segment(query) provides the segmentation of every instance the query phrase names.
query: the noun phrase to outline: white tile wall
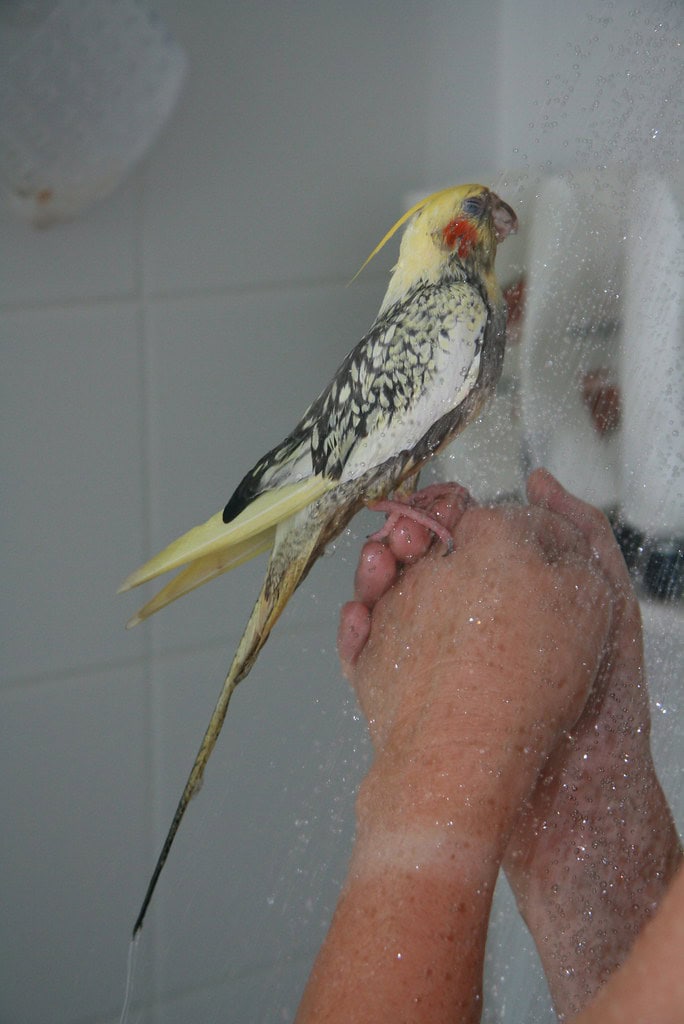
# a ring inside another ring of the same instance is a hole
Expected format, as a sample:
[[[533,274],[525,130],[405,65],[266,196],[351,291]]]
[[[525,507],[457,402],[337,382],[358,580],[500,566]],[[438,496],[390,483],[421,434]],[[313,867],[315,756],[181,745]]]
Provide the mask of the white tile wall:
[[[79,221],[40,232],[0,215],[0,310],[3,471],[3,646],[0,721],[3,776],[0,890],[5,938],[0,959],[0,1021],[16,1024],[87,1024],[114,1019],[123,987],[128,930],[259,580],[259,567],[247,567],[168,610],[156,623],[123,632],[137,597],[114,597],[116,584],[147,552],[220,507],[241,475],[296,420],[377,309],[389,256],[348,290],[346,282],[395,216],[405,192],[430,180],[452,181],[504,154],[493,142],[504,119],[499,78],[503,0],[492,0],[461,17],[460,5],[375,3],[221,4],[159,0],[156,6],[189,52],[189,78],[178,111],[150,156],[122,189]],[[348,690],[337,674],[333,649],[337,605],[347,596],[362,524],[354,523],[356,539],[344,537],[297,594],[248,682],[239,691],[201,792],[188,813],[141,938],[133,995],[135,1023],[288,1020],[333,905],[350,840],[353,795],[367,752]],[[506,61],[507,83],[526,50]]]
[[[0,255],[0,300],[3,304],[30,307],[38,304],[88,300],[105,297],[126,297],[132,294],[136,286],[136,277],[141,188],[139,174],[133,176],[106,202],[92,209],[86,219],[63,224],[56,230],[31,230],[6,207],[0,206],[0,231],[2,238],[2,251]]]
[[[4,668],[6,681],[41,674],[49,675],[120,660],[123,653],[120,627],[121,604],[114,594],[126,565],[141,555],[145,536],[142,449],[143,400],[140,364],[141,343],[138,312],[134,304],[123,302],[4,312],[2,319],[3,343],[0,352],[2,383],[3,502],[4,512],[3,579],[12,581],[12,588],[3,590],[2,609],[6,635]],[[125,646],[129,658],[143,653],[140,636]]]
[[[381,226],[396,220],[398,185],[412,182],[424,168],[427,23],[419,6],[404,5],[401,12],[388,0],[365,6],[358,2],[342,5],[303,3],[218,4],[187,5],[170,0],[159,4],[189,51],[189,84],[174,125],[150,157],[144,238],[144,262],[150,289],[237,286],[312,279],[348,278],[359,261],[359,223],[371,217],[374,223],[367,237],[370,249]]]
[[[148,864],[146,826],[150,814],[145,667],[141,665],[60,677],[5,689],[0,700],[0,771],[2,775],[2,841],[0,845],[0,901],[2,905],[2,949],[0,1019],[9,1022],[63,1022],[101,1019],[116,1012],[121,997],[130,924],[131,892]],[[140,978],[148,975],[142,956]]]
[[[159,1004],[152,1024],[186,1024],[190,1020],[239,1022],[246,1021],[268,1024],[286,1024],[293,1019],[305,981],[310,970],[310,960],[284,953],[276,963],[270,967],[247,972],[229,980]]]
[[[3,646],[0,715],[4,774],[1,890],[6,940],[0,960],[0,1021],[18,1024],[80,1024],[114,1018],[123,990],[128,935],[167,824],[259,583],[260,566],[250,567],[173,608],[158,622],[127,633],[122,628],[138,596],[115,597],[117,583],[153,548],[222,506],[245,471],[292,426],[378,309],[390,253],[349,289],[345,285],[398,211],[403,193],[424,179],[426,29],[419,11],[397,14],[393,4],[191,5],[165,0],[157,5],[189,52],[189,81],[175,117],[144,164],[119,191],[80,220],[39,232],[1,212],[0,309],[3,465]],[[366,752],[347,686],[339,679],[333,650],[337,608],[349,591],[356,542],[345,539],[335,560],[325,558],[295,600],[233,710],[200,798],[192,805],[142,935],[133,990],[134,1021],[216,1019],[255,1020],[294,1005],[335,900],[350,840],[351,802]]]
[[[175,995],[239,971],[278,963],[285,954],[306,953],[311,957],[320,942],[349,850],[353,817],[353,793],[367,756],[362,728],[354,715],[354,701],[333,667],[334,620],[317,630],[296,626],[289,615],[275,632],[252,675],[238,690],[199,797],[190,808],[153,911],[165,939],[159,957],[162,990]],[[160,736],[158,842],[162,840],[219,688],[228,651],[225,646],[160,661],[155,669],[155,700],[159,713]]]

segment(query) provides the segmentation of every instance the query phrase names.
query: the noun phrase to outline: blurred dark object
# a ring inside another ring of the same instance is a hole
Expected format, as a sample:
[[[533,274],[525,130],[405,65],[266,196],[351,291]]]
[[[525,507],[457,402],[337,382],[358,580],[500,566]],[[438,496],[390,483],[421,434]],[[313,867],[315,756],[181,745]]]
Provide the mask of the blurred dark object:
[[[608,515],[616,539],[620,547],[631,575],[640,593],[649,598],[662,601],[680,601],[684,596],[684,539],[678,538],[657,541],[649,538],[625,522],[617,511]]]
[[[668,552],[654,551],[650,554],[644,573],[643,586],[648,595],[660,600],[681,600],[684,595],[684,543],[680,543],[678,548]]]

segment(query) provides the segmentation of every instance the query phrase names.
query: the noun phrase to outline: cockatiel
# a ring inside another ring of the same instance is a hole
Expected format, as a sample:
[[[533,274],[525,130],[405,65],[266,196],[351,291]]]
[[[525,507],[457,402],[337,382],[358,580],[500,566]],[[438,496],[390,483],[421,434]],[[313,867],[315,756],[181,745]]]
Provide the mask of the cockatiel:
[[[128,577],[120,590],[128,590],[176,567],[187,566],[130,620],[129,625],[137,624],[178,597],[260,553],[272,549],[265,580],[238,647],[175,814],[133,930],[137,934],[189,800],[197,790],[236,686],[248,673],[286,603],[324,549],[360,508],[388,496],[417,473],[424,462],[476,417],[500,376],[505,346],[505,305],[493,271],[497,245],[518,228],[514,210],[484,186],[472,184],[441,190],[418,203],[395,224],[368,258],[367,263],[405,222],[409,221],[382,305],[368,333],[348,355],[327,387],[308,409],[293,431],[246,475],[222,511],[178,539]]]

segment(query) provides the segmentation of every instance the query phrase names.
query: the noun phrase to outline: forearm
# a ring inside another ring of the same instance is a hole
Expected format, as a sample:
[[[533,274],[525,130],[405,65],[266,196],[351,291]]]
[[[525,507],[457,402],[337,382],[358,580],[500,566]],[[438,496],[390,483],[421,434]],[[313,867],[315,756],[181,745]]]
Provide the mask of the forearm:
[[[656,776],[649,745],[650,721],[639,605],[624,562],[607,520],[599,511],[573,497],[548,475],[541,473],[529,480],[530,499],[544,500],[554,512],[568,518],[587,538],[611,586],[612,624],[602,663],[583,715],[553,753],[518,824],[504,862],[519,905],[534,935],[558,1012],[564,1018],[580,1009],[625,959],[636,937],[661,901],[681,859],[680,846],[670,812]]]
[[[655,916],[645,927],[639,936],[624,966],[617,971],[591,1004],[579,1017],[573,1019],[572,1024],[622,1024],[626,1021],[646,1021],[650,1024],[671,1024],[681,1020],[684,1003],[684,974],[681,968],[681,952],[684,947],[684,870],[680,868]]]
[[[535,939],[558,1014],[563,1019],[581,1010],[626,958],[639,932],[659,905],[682,859],[674,822],[656,776],[647,743],[643,743],[640,754],[617,759],[610,768],[589,753],[570,756],[567,749],[551,761],[538,785],[539,800],[525,812],[505,860],[506,870],[520,908]],[[566,756],[562,771],[554,765]]]
[[[605,651],[612,611],[605,580],[590,559],[590,549],[578,531],[540,509],[467,509],[460,519],[455,554],[447,559],[432,551],[367,613],[347,620],[352,641],[343,660],[369,724],[376,755],[357,802],[358,827],[349,877],[299,1010],[299,1024],[315,1021],[374,1022],[458,1020],[470,1024],[480,1020],[482,963],[492,891],[501,861],[519,817],[552,750],[581,714]]]
[[[342,1022],[346,1024],[388,1024],[407,1019],[416,1024],[453,1020],[474,1024],[480,1020],[482,967],[488,916],[498,863],[491,853],[442,829],[414,831],[398,827],[392,834],[360,826],[348,877],[327,937],[317,959],[297,1017],[297,1023]]]
[[[429,555],[401,576],[380,544],[361,565],[357,599],[342,616],[340,650],[345,671],[357,688],[379,756],[362,791],[353,869],[303,1007],[310,1020],[478,1020],[482,951],[491,890],[502,857],[521,910],[535,938],[561,1018],[582,1008],[626,957],[636,935],[657,907],[682,857],[672,819],[655,774],[648,743],[649,719],[638,604],[607,520],[542,472],[529,478],[530,509],[463,509],[454,526],[455,552],[450,560]],[[428,964],[452,984],[443,1000],[424,1001]],[[392,749],[412,753],[399,774],[387,770]],[[447,933],[460,936],[453,961],[440,940]],[[428,845],[408,852],[395,833],[415,841],[422,835]],[[400,974],[387,958],[392,949],[403,954]],[[450,851],[454,869],[443,872],[443,851]],[[466,666],[477,667],[475,685],[463,675]],[[444,673],[445,659],[452,659],[452,673]]]
[[[379,1024],[408,1019],[415,1023],[454,1020],[472,1024],[480,1020],[483,958],[492,893],[511,830],[543,763],[545,744],[521,757],[519,735],[510,726],[507,701],[500,697],[476,716],[466,694],[471,686],[487,692],[486,672],[476,678],[461,666],[459,680],[460,700],[448,704],[436,701],[404,730],[398,721],[362,785],[357,802],[357,831],[348,878],[300,1008],[297,1024],[322,1021]],[[440,672],[455,673],[442,663],[436,671]]]

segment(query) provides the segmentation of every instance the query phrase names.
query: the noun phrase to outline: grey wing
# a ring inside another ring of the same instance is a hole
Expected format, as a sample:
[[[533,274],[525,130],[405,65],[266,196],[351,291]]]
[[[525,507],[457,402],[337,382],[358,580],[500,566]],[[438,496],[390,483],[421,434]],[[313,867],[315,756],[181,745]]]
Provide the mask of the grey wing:
[[[419,288],[403,302],[388,309],[341,365],[334,378],[280,445],[268,452],[243,480],[224,510],[224,521],[230,521],[260,492],[318,473],[341,483],[358,477],[404,451],[409,452],[441,417],[458,406],[475,386],[479,374],[480,354],[489,311],[478,289],[461,281]]]

